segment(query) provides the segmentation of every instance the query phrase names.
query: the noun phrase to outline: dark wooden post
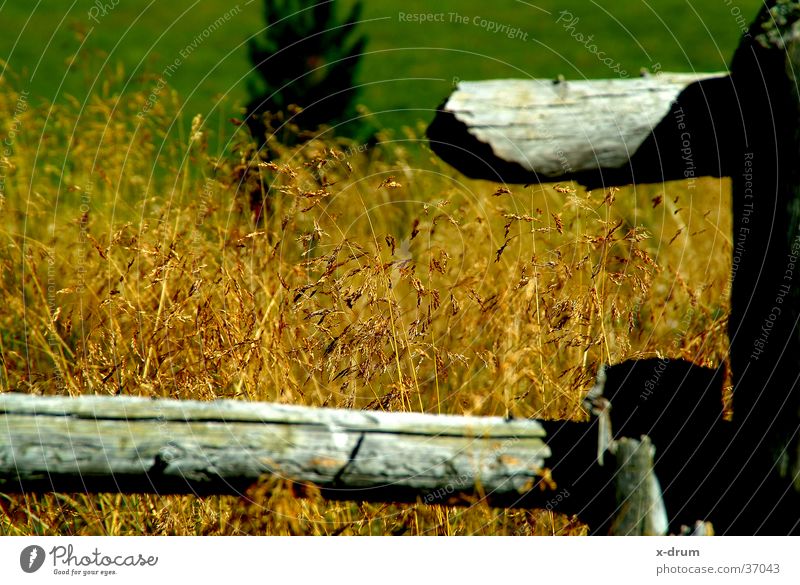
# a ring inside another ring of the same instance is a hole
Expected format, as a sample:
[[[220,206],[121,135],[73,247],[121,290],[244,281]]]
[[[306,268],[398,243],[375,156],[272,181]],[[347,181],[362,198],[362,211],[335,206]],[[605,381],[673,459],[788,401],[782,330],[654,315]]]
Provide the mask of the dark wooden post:
[[[640,440],[623,438],[614,445],[614,457],[616,466],[615,483],[618,512],[611,526],[611,535],[626,536],[641,536],[666,535],[668,528],[668,520],[659,483],[653,471],[655,450],[649,439],[645,436]]]
[[[800,375],[800,342],[798,326],[800,310],[800,96],[797,85],[800,62],[800,1],[774,0],[762,9],[736,51],[731,68],[731,77],[740,120],[731,119],[733,144],[738,145],[730,154],[734,219],[733,230],[733,259],[730,324],[731,363],[734,380],[734,418],[739,427],[740,444],[753,455],[753,462],[765,466],[760,472],[767,476],[773,464],[779,476],[792,480],[796,492],[800,490],[800,391],[797,386]]]

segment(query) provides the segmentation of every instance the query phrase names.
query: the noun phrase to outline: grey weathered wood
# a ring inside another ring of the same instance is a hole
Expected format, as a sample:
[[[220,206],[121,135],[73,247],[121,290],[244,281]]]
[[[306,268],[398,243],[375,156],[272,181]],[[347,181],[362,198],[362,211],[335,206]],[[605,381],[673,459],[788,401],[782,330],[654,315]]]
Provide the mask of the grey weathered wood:
[[[668,530],[668,520],[659,483],[653,469],[655,449],[648,437],[644,436],[640,440],[624,438],[615,442],[613,450],[616,465],[615,482],[618,511],[611,525],[611,534],[621,536],[666,535]]]
[[[81,491],[238,493],[267,473],[330,490],[360,490],[370,500],[369,490],[384,496],[404,491],[422,497],[442,489],[438,496],[479,492],[518,498],[540,479],[548,452],[542,427],[536,421],[329,409],[224,400],[212,402],[158,400],[130,397],[42,397],[20,394],[0,394],[0,492],[25,491]]]
[[[630,161],[661,123],[670,127],[670,142],[679,141],[689,122],[685,111],[671,112],[672,107],[689,87],[704,82],[709,89],[728,76],[724,73],[662,73],[657,75],[631,79],[567,81],[509,79],[467,82],[461,82],[438,112],[428,131],[432,149],[468,176],[511,182],[544,182],[568,179],[597,182],[596,175],[603,171],[607,184],[619,182],[617,174],[630,183]],[[669,163],[657,180],[684,179],[689,168],[694,173],[719,175],[719,169],[707,164],[699,169],[693,160],[691,166]],[[699,123],[702,116],[695,113],[691,122]],[[662,144],[662,155],[670,156]]]
[[[698,521],[692,526],[683,526],[680,535],[683,536],[714,536],[715,534],[714,526],[710,522]]]

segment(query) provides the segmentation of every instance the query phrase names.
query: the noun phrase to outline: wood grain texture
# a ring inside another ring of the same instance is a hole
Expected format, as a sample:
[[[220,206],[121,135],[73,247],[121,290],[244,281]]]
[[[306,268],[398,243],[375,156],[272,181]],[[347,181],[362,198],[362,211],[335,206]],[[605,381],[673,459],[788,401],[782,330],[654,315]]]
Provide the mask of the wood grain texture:
[[[699,148],[700,128],[709,126],[710,103],[721,101],[715,95],[728,77],[725,73],[663,73],[658,75],[631,79],[564,81],[504,79],[461,83],[438,112],[428,131],[432,149],[442,158],[469,176],[504,182],[547,182],[574,179],[586,184],[621,184],[657,180],[685,179],[687,172],[720,176],[720,156],[707,157],[706,146]],[[644,145],[646,154],[640,164],[634,157]],[[674,108],[682,94],[686,96],[683,107]],[[687,135],[690,143],[686,152],[680,152]],[[680,160],[691,151],[691,161]],[[647,141],[656,142],[647,149]],[[690,126],[698,130],[685,132]]]
[[[615,442],[614,449],[616,472],[614,477],[617,501],[617,514],[611,527],[610,535],[623,536],[637,536],[666,535],[668,530],[668,520],[659,482],[653,470],[653,463],[655,455],[655,449],[648,437],[643,436],[640,440],[625,438]]]
[[[1,394],[0,399],[0,491],[97,491],[177,493],[237,493],[267,474],[336,491],[373,490],[377,496],[410,490],[421,497],[443,487],[447,495],[480,492],[519,496],[539,481],[549,449],[543,441],[544,431],[537,422],[474,417],[354,411],[223,400],[212,402],[157,400],[129,397],[41,397],[19,394]]]

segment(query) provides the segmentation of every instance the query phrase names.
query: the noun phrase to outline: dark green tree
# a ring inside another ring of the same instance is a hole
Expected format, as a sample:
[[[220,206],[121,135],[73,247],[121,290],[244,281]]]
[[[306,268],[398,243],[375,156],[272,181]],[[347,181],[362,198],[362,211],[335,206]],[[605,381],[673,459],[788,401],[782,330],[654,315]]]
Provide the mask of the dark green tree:
[[[355,97],[354,80],[366,40],[364,35],[356,35],[355,26],[363,9],[361,0],[355,2],[346,18],[342,19],[336,13],[334,0],[265,0],[264,11],[266,26],[263,36],[249,42],[249,57],[256,76],[249,84],[251,99],[247,106],[248,124],[254,137],[263,142],[266,133],[285,121],[298,127],[301,132],[315,130],[322,124],[336,125],[353,118]],[[352,123],[346,131],[353,132]],[[285,139],[287,134],[282,132],[281,138]]]

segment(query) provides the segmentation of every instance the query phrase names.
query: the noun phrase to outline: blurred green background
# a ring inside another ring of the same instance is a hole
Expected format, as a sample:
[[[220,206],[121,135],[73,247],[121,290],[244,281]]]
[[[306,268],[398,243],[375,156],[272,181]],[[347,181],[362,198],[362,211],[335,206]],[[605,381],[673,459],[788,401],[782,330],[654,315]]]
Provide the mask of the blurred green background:
[[[741,33],[742,25],[751,21],[761,3],[756,0],[650,0],[579,0],[495,1],[464,0],[435,3],[420,0],[386,1],[366,2],[361,29],[370,39],[358,78],[364,86],[358,100],[374,112],[377,125],[393,128],[430,120],[434,108],[449,94],[454,80],[517,77],[615,77],[615,73],[586,48],[586,37],[610,60],[635,76],[643,68],[682,71],[724,70]],[[166,1],[96,0],[7,0],[0,2],[0,19],[4,32],[0,40],[0,68],[18,87],[31,91],[31,100],[63,101],[70,95],[82,102],[94,92],[145,91],[168,64],[182,61],[168,83],[185,100],[184,119],[200,112],[216,122],[235,114],[234,106],[247,100],[246,80],[249,70],[245,41],[263,28],[261,0],[176,0]],[[200,40],[185,58],[179,53],[226,12],[230,19]],[[405,14],[441,13],[440,22],[405,22]],[[488,27],[506,25],[520,29],[515,39]],[[345,0],[335,0],[343,13],[351,3]],[[223,107],[216,106],[221,96],[227,97]]]

